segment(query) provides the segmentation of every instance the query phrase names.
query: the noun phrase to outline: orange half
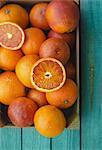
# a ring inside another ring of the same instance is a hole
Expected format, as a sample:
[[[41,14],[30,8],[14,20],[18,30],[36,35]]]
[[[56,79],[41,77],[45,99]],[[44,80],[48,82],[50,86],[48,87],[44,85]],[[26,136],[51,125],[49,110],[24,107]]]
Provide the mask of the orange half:
[[[34,88],[42,92],[50,92],[55,91],[59,89],[64,85],[66,78],[66,74],[65,69],[61,62],[53,58],[43,58],[39,60],[33,65],[31,72],[31,82]]]
[[[4,23],[0,23],[0,45],[5,48],[12,50],[17,50],[21,48],[24,42],[25,36],[23,31],[21,27],[18,25],[14,23],[10,22],[2,22]]]

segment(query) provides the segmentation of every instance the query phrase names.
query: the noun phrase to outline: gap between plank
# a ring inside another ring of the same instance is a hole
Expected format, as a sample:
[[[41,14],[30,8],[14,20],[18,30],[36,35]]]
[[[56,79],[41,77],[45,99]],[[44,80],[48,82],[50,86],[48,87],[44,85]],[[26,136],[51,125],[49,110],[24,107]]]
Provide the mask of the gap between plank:
[[[23,150],[23,146],[22,142],[23,142],[22,136],[22,132],[23,132],[21,127],[21,150]]]
[[[50,150],[52,150],[52,138],[50,138]]]

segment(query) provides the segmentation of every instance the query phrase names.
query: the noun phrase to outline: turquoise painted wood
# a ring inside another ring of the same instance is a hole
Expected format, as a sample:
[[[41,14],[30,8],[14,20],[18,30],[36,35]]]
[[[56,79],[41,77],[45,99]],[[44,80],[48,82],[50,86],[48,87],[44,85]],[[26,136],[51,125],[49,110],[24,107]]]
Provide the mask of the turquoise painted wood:
[[[102,8],[101,10],[102,5],[102,1],[100,0],[81,0],[80,2],[81,14],[81,76],[82,74],[81,81],[81,103],[82,101],[81,108],[81,131],[77,130],[66,130],[59,136],[53,139],[47,139],[38,134],[33,128],[27,129],[0,129],[0,150],[58,150],[56,149],[63,150],[101,150],[102,148],[102,93],[102,59],[102,16]],[[81,148],[80,146],[81,143]]]
[[[80,130],[70,130],[66,129],[62,134],[57,137],[52,139],[52,150],[58,150],[56,149],[61,150],[80,150]]]
[[[42,136],[33,128],[29,129],[23,129],[22,132],[22,150],[52,150],[50,148],[51,144],[50,141],[51,143],[50,139],[48,139]]]
[[[34,149],[39,150],[57,150],[55,149],[62,150],[80,150],[80,134],[79,130],[71,130],[65,129],[65,130],[62,134],[57,137],[52,139],[48,139],[44,137],[39,134],[38,134],[36,130],[32,128],[33,129],[23,129],[22,135],[23,141],[22,139],[22,144],[23,150],[29,150],[27,149],[32,150]]]
[[[22,150],[21,147],[21,129],[20,129],[12,128],[14,129],[7,128],[1,129],[0,127],[0,150]]]
[[[81,111],[82,109],[81,118],[82,118],[81,123],[81,144],[82,150],[101,150],[102,148],[102,16],[102,0],[83,0],[80,2],[81,12],[81,56],[82,76],[82,88],[81,86],[82,97],[81,102],[82,100],[82,106]]]

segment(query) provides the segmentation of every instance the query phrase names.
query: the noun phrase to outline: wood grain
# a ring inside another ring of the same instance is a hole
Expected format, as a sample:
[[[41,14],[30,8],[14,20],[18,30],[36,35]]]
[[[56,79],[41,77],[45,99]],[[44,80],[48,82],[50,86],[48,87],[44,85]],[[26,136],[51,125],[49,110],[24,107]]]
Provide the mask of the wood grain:
[[[81,149],[80,146],[80,139],[79,130],[66,130],[59,136],[53,139],[47,139],[38,134],[36,130],[32,129],[23,129],[22,132],[22,137],[21,134],[21,129],[0,129],[0,150],[58,150],[56,149],[63,150],[101,150],[102,148],[102,93],[102,58],[102,8],[101,10],[102,5],[102,1],[100,0],[81,0],[80,2],[81,14],[81,76],[81,102],[82,100],[81,109]]]
[[[13,129],[9,128],[3,128],[1,129],[0,127],[0,150],[21,150],[21,129],[11,128]]]
[[[51,145],[50,140],[51,139],[48,139],[40,135],[34,128],[29,128],[31,129],[24,128],[26,129],[22,129],[22,150],[50,150],[50,143]]]
[[[80,150],[80,130],[73,130],[75,129],[71,130],[66,129],[62,134],[57,137],[52,139],[52,150],[58,150],[56,149],[61,150]]]
[[[58,150],[56,149],[61,150],[80,150],[80,134],[79,130],[71,130],[65,129],[65,130],[62,134],[57,137],[52,139],[48,139],[42,136],[33,128],[29,129],[23,129],[22,136],[22,149],[25,150],[35,150],[33,149],[40,150]]]
[[[82,104],[81,111],[82,109],[81,122],[81,141],[82,150],[101,150],[102,148],[102,16],[102,11],[101,7],[102,5],[102,1],[100,0],[91,1],[89,0],[82,0],[80,1],[81,15],[81,68],[82,72],[81,89],[81,98]]]

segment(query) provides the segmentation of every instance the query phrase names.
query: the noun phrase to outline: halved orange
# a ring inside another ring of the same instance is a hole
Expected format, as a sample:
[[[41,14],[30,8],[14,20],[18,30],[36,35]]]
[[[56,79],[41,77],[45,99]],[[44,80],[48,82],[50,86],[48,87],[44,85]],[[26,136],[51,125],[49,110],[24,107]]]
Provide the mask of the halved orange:
[[[4,23],[0,23],[0,45],[5,48],[12,50],[17,50],[21,48],[24,42],[25,36],[23,31],[21,27],[18,25],[14,23],[10,22],[2,22]]]
[[[65,82],[66,78],[66,73],[64,67],[61,62],[53,58],[43,58],[39,60],[33,65],[31,73],[31,82],[35,89],[36,89],[43,92],[50,92],[55,91],[61,88]]]

